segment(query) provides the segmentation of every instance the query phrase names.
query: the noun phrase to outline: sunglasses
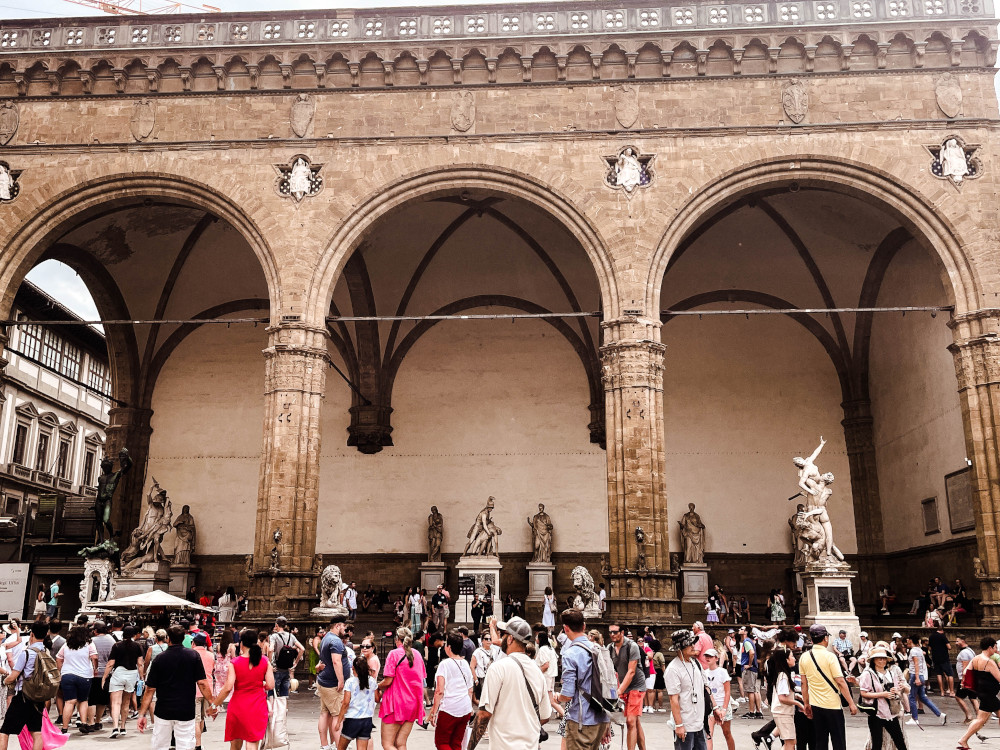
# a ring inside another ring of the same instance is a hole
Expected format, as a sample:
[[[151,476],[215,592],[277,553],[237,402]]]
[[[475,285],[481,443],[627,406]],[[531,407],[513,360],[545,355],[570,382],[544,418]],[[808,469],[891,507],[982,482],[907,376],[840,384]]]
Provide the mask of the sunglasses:
[[[621,633],[621,631],[619,630],[609,630],[609,635],[617,635]]]
[[[373,644],[362,644],[361,648],[364,649],[371,649],[373,648]]]

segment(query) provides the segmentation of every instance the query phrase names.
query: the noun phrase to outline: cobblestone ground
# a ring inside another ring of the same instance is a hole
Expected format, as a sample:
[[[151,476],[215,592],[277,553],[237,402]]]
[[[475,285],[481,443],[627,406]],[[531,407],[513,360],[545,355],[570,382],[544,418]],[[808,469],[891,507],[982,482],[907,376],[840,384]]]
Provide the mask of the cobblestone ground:
[[[927,725],[923,728],[906,727],[909,750],[946,750],[954,747],[964,730],[961,711],[953,699],[939,699],[936,695],[933,700],[949,715],[949,722],[943,727],[931,716],[920,719]],[[292,750],[318,750],[319,746],[316,724],[318,702],[314,695],[304,689],[289,698],[289,736]],[[129,720],[126,737],[111,740],[107,729],[97,734],[82,737],[74,728],[66,748],[113,746],[118,750],[149,750],[151,733],[139,734],[134,721]],[[666,713],[643,716],[647,748],[651,750],[669,750],[673,746],[666,724]],[[866,721],[861,717],[847,716],[847,746],[849,750],[864,750],[868,739]],[[751,750],[754,746],[749,734],[765,722],[737,719],[732,723],[737,750]],[[224,713],[213,723],[210,719],[203,743],[204,750],[220,750],[226,746],[223,740]],[[433,729],[426,731],[416,727],[410,737],[407,750],[433,750]],[[984,730],[983,736],[988,738],[985,745],[973,738],[973,747],[1000,748],[1000,727],[994,719]],[[542,750],[558,750],[558,737],[554,731],[554,723],[549,728],[552,738],[544,744]],[[727,750],[718,729],[716,749]],[[620,741],[616,736],[611,750],[620,750]],[[370,750],[379,750],[379,745],[375,743]],[[373,739],[377,742],[377,724]]]

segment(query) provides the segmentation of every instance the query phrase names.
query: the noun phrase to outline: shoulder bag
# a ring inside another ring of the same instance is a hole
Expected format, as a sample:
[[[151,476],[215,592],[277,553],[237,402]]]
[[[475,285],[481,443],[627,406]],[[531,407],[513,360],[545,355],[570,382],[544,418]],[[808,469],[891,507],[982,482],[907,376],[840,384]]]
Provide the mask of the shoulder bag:
[[[514,660],[521,672],[530,699],[540,723],[539,738],[539,744],[547,740],[549,736],[542,723],[538,704],[530,685],[528,682],[524,668],[518,661],[516,658]]]
[[[823,678],[839,697],[840,697],[841,707],[847,707],[849,704],[840,691],[838,686],[829,678],[818,664],[818,663],[811,649],[809,655],[813,662],[817,670]]]

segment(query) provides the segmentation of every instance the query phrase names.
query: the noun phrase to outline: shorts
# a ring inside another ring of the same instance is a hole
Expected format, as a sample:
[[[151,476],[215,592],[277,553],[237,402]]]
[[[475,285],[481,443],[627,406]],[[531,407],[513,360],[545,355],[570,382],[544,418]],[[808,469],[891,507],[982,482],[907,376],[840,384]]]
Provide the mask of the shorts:
[[[127,693],[134,693],[139,676],[137,670],[127,670],[121,667],[115,667],[110,678],[109,692],[113,693],[123,691]]]
[[[566,723],[565,745],[567,750],[591,750],[598,747],[606,735],[610,726],[609,722],[593,725],[582,725],[569,719]]]
[[[941,676],[955,677],[954,667],[950,661],[944,660],[936,667],[936,673]]]
[[[716,723],[723,723],[732,721],[733,717],[733,705],[731,701],[728,707],[727,705],[724,717],[720,720],[716,719]],[[715,714],[713,710],[712,717],[715,718]]]
[[[326,713],[334,717],[339,716],[341,709],[343,697],[343,691],[336,687],[329,687],[317,686],[317,693],[320,699],[321,707],[321,713]]]
[[[199,692],[195,700],[195,711],[196,715],[195,718],[200,721],[204,721],[208,718],[208,708],[212,705],[212,701],[204,697],[199,690]]]
[[[752,693],[757,692],[758,688],[758,672],[745,668],[741,678],[744,691]]]
[[[286,669],[273,669],[274,681],[274,692],[277,697],[283,697],[287,698],[289,694],[291,681],[290,671]]]
[[[646,690],[649,691],[654,689],[655,679],[655,675],[651,675],[646,677]]]
[[[110,697],[108,689],[104,685],[103,677],[94,677],[91,682],[91,686],[88,701],[91,706],[100,706],[105,707],[110,705]]]
[[[796,736],[794,714],[771,714],[779,733],[779,735],[782,741],[795,740]]]
[[[362,739],[366,740],[370,739],[373,729],[373,719],[371,717],[350,719],[349,717],[344,719],[341,731],[341,736],[350,740]]]
[[[26,699],[19,691],[14,696],[8,708],[0,729],[0,733],[8,735],[18,735],[25,726],[32,733],[40,733],[42,728],[42,713],[45,705],[32,703]]]
[[[635,690],[630,690],[624,694],[623,699],[625,703],[624,712],[624,717],[639,716],[642,712],[645,694],[645,691]]]
[[[60,687],[64,701],[74,701],[87,702],[89,697],[92,682],[92,678],[67,673],[62,675],[60,681]]]

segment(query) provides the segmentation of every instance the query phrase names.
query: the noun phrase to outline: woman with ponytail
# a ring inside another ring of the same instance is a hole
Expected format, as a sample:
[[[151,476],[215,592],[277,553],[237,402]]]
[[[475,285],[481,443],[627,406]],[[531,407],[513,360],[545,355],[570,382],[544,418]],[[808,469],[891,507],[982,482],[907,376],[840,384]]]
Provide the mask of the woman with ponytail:
[[[250,750],[256,750],[266,734],[268,718],[266,691],[274,689],[274,677],[271,663],[263,654],[258,639],[258,630],[248,629],[243,631],[240,638],[240,655],[231,661],[224,687],[214,698],[213,703],[217,708],[232,693],[226,716],[225,741],[230,742],[230,750],[239,750],[246,741]]]
[[[387,655],[384,663],[383,680],[378,684],[379,714],[382,725],[380,735],[383,750],[406,750],[406,742],[415,721],[425,725],[424,714],[423,689],[426,678],[426,669],[420,653],[412,648],[412,633],[409,628],[401,627],[396,630],[396,648]]]

